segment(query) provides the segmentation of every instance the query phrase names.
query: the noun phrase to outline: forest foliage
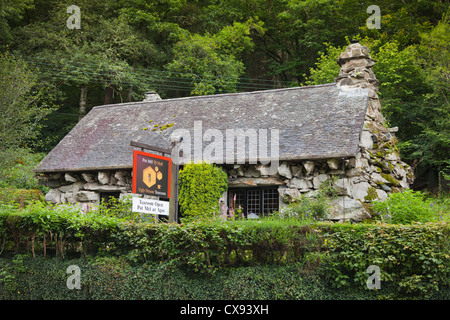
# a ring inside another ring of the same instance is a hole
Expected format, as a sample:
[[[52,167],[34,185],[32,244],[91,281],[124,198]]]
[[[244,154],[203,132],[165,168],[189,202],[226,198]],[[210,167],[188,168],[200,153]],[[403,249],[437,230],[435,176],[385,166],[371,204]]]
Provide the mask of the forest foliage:
[[[2,102],[2,116],[8,109],[21,115],[25,121],[7,122],[5,117],[0,128],[1,148],[29,148],[33,152],[49,152],[90,109],[97,105],[142,100],[145,91],[155,90],[164,98],[206,94],[260,90],[332,82],[339,72],[336,57],[353,37],[368,46],[376,63],[374,70],[380,82],[380,95],[384,114],[390,126],[398,126],[399,147],[403,158],[412,166],[448,174],[450,141],[449,74],[449,7],[446,1],[403,1],[381,0],[377,2],[381,12],[380,29],[369,29],[366,22],[370,15],[364,2],[353,0],[249,0],[194,0],[76,0],[12,0],[0,2],[1,97],[19,95],[22,102]],[[80,8],[80,28],[69,29],[66,22],[74,13],[67,10],[73,4]],[[3,80],[21,76],[20,84],[11,86]]]

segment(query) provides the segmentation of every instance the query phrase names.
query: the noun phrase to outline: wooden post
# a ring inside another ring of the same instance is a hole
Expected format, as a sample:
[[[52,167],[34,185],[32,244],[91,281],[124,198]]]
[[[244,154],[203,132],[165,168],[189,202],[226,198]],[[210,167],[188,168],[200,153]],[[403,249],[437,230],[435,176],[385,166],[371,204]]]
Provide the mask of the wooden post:
[[[177,204],[176,197],[176,179],[177,165],[175,165],[172,160],[171,173],[171,187],[170,185],[171,192],[171,196],[169,200],[169,223],[173,223],[177,222],[176,215],[176,208]]]
[[[171,172],[171,184],[170,188],[171,192],[171,196],[169,200],[169,223],[178,223],[178,188],[179,158],[179,150],[177,145],[179,141],[173,141],[172,143],[171,152],[172,156],[171,157],[172,161]],[[173,152],[174,150],[175,148],[175,152]]]

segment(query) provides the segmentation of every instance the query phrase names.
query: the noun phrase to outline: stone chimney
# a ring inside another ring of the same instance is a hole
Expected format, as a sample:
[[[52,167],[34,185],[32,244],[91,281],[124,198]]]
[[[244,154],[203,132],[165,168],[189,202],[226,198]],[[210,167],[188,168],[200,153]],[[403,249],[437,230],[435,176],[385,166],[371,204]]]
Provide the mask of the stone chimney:
[[[339,74],[335,81],[339,87],[344,86],[358,87],[368,89],[370,98],[378,98],[377,94],[378,90],[378,81],[371,68],[375,65],[375,61],[371,59],[368,48],[362,45],[355,40],[352,40],[352,42],[338,58],[337,62],[341,67]]]
[[[148,91],[145,93],[145,97],[143,101],[147,102],[152,101],[162,100],[158,93],[154,91]]]
[[[337,61],[341,68],[338,77],[334,79],[337,85],[341,90],[345,90],[348,88],[360,88],[368,90],[369,98],[369,103],[366,115],[366,121],[371,121],[372,131],[384,133],[389,132],[385,125],[385,120],[381,113],[381,105],[378,96],[378,84],[379,82],[371,68],[375,65],[375,61],[371,59],[368,47],[362,45],[356,40],[352,40],[350,45],[345,50],[338,58]]]
[[[352,40],[351,43],[338,58],[337,61],[341,68],[338,76],[335,80],[337,87],[342,91],[347,91],[358,88],[368,90],[369,99],[364,124],[360,138],[359,150],[356,157],[357,165],[363,172],[363,180],[366,180],[361,184],[354,184],[354,186],[370,186],[376,193],[378,199],[383,200],[389,193],[398,191],[408,187],[414,181],[414,173],[410,166],[402,161],[399,153],[395,145],[396,140],[393,135],[397,128],[389,129],[386,124],[381,112],[381,105],[378,95],[378,81],[372,69],[376,62],[371,59],[368,47],[362,45],[356,40]]]

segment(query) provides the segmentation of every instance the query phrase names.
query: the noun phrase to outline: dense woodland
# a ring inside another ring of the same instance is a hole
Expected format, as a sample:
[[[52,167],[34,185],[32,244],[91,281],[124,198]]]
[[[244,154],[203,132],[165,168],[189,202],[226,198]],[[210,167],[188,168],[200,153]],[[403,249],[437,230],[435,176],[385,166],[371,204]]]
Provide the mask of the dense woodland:
[[[414,187],[436,192],[447,188],[450,171],[449,40],[449,1],[404,1],[380,0],[373,3],[354,0],[196,0],[70,0],[0,0],[0,150],[2,154],[0,176],[5,182],[9,177],[7,168],[23,160],[16,155],[25,153],[29,156],[48,153],[90,109],[97,105],[142,100],[145,91],[156,90],[162,98],[271,89],[333,82],[340,69],[335,60],[354,37],[371,49],[371,56],[378,62],[373,69],[380,82],[380,95],[384,115],[390,127],[398,126],[398,147],[404,160],[415,168],[417,181]],[[366,11],[370,4],[378,5],[381,12],[380,29],[369,29],[366,22],[372,13]],[[74,13],[67,10],[71,4],[80,7],[80,28],[69,29],[66,22]]]

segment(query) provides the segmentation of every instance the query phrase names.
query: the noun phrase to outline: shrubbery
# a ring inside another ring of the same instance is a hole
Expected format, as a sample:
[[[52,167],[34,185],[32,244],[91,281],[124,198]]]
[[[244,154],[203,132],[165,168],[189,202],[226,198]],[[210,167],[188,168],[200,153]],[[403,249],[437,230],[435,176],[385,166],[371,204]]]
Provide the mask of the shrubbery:
[[[30,150],[22,148],[17,148],[13,150],[8,150],[8,152],[2,153],[2,158],[0,162],[2,165],[0,168],[0,188],[12,190],[17,189],[37,189],[43,192],[48,191],[49,188],[39,185],[34,172],[32,171],[39,163],[43,159],[45,155],[44,153],[32,153]],[[2,199],[0,196],[0,202]]]
[[[375,293],[379,297],[391,298],[412,297],[421,298],[436,295],[439,290],[448,290],[450,266],[449,226],[446,222],[410,225],[313,223],[299,219],[237,220],[232,221],[208,220],[180,224],[142,223],[135,219],[121,218],[114,215],[99,215],[96,210],[83,215],[75,211],[35,205],[22,210],[4,206],[0,208],[0,244],[4,255],[13,253],[26,254],[39,260],[45,254],[48,259],[56,256],[63,261],[75,258],[81,261],[95,259],[97,270],[92,274],[104,287],[106,280],[102,277],[110,272],[116,275],[102,291],[88,293],[94,298],[128,298],[136,280],[129,277],[130,268],[142,268],[146,265],[159,265],[172,270],[182,270],[196,277],[218,277],[237,268],[252,273],[273,268],[273,274],[279,274],[279,268],[296,268],[303,277],[320,278],[322,285],[339,290],[348,290],[353,295],[376,295],[364,288],[368,275],[365,271],[369,265],[377,265],[381,270],[382,291]],[[238,298],[240,293],[250,296],[273,297],[267,290],[275,290],[280,297],[301,297],[301,288],[296,289],[297,282],[288,285],[288,277],[274,282],[281,286],[294,286],[282,295],[283,289],[266,286],[264,276],[260,275],[260,287],[244,288],[237,285],[227,295]],[[17,271],[13,272],[15,279],[12,283],[11,270],[17,270],[10,265],[0,270],[0,286],[10,285],[15,290],[24,283],[17,283]],[[107,263],[102,265],[100,261],[120,257],[124,267],[114,268]],[[255,278],[234,274],[236,282],[257,284]],[[150,286],[163,284],[150,277],[157,276],[148,274]],[[181,280],[171,273],[168,278],[174,281],[191,281],[186,278]],[[151,293],[139,291],[143,297],[150,297]],[[166,290],[159,297],[175,293]],[[42,270],[36,270],[43,278]],[[20,265],[16,258],[16,266]]]
[[[208,163],[201,163],[195,164],[191,163],[184,166],[179,175],[179,202],[181,214],[188,219],[204,217],[211,217],[214,211],[219,212],[218,201],[228,187],[228,179],[226,173],[220,168]]]
[[[289,204],[279,212],[275,212],[275,216],[283,219],[288,218],[292,218],[307,221],[316,221],[325,220],[330,214],[332,210],[332,199],[337,197],[338,193],[334,185],[337,179],[333,178],[334,179],[328,179],[320,185],[320,187],[316,190],[314,195],[309,194],[309,195],[302,193],[299,198],[294,198],[290,196],[285,196],[283,200]]]
[[[303,198],[290,204],[283,212],[257,220],[236,218],[210,217],[179,224],[144,222],[138,214],[132,213],[129,199],[96,205],[84,214],[70,206],[52,206],[39,202],[20,208],[10,205],[0,205],[0,255],[13,258],[0,260],[0,298],[105,299],[148,299],[187,298],[209,299],[222,297],[228,299],[367,298],[429,298],[450,296],[450,230],[445,213],[448,203],[426,198],[419,192],[407,191],[390,195],[386,201],[374,203],[373,210],[379,214],[378,218],[395,224],[377,222],[356,224],[318,222],[329,207],[328,199],[323,192],[315,198]],[[60,268],[74,259],[87,270],[84,291],[70,294],[62,281],[68,277]],[[380,267],[382,290],[371,291],[366,288],[367,268],[370,264]],[[221,284],[222,288],[213,287],[208,284],[211,279]],[[50,293],[41,286],[60,286]],[[198,291],[195,286],[208,289]],[[444,213],[444,219],[438,219]]]
[[[24,207],[28,204],[30,204],[36,201],[44,199],[44,196],[39,189],[22,189],[4,188],[0,188],[0,203],[8,204],[12,205],[16,205],[20,207]]]
[[[366,283],[368,276],[366,272],[368,266],[375,265],[380,268],[382,286],[392,286],[391,298],[400,296],[419,297],[426,297],[438,292],[440,288],[449,286],[450,266],[450,230],[448,224],[442,223],[433,223],[423,224],[417,223],[410,225],[362,224],[354,225],[333,225],[322,230],[326,233],[324,245],[327,249],[326,273],[335,287],[350,286],[361,286]]]
[[[303,220],[322,220],[328,216],[330,212],[331,206],[330,199],[324,195],[320,194],[315,197],[309,197],[305,195],[301,195],[301,198],[295,199],[284,208],[278,213],[274,213],[281,218],[291,218]]]
[[[427,222],[443,220],[443,216],[444,212],[441,212],[439,207],[436,202],[426,198],[426,195],[418,191],[406,190],[400,193],[391,193],[385,201],[375,201],[373,204],[373,211],[376,219],[390,223],[399,224],[409,224],[413,222]]]
[[[17,300],[35,299],[44,300],[114,300],[118,299],[135,300],[244,300],[264,300],[335,299],[359,299],[376,298],[376,294],[363,289],[349,290],[345,288],[337,290],[329,286],[317,277],[305,275],[302,271],[302,266],[297,264],[281,266],[266,265],[223,269],[213,274],[194,273],[162,263],[153,263],[134,265],[121,258],[70,259],[33,259],[24,255],[11,259],[0,258],[0,284],[0,300],[12,299]],[[68,275],[66,271],[69,265],[78,265],[81,271],[81,290],[69,290],[66,285]]]

